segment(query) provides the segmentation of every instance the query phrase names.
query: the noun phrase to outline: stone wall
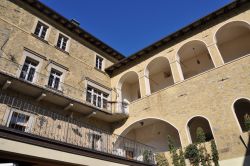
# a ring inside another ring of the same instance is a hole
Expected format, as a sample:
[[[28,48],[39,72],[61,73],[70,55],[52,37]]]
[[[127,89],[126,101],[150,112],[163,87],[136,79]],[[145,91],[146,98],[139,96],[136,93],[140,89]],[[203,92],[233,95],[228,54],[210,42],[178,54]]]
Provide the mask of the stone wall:
[[[50,59],[68,68],[64,82],[72,86],[84,90],[85,81],[87,77],[109,88],[116,89],[120,79],[123,75],[130,71],[135,71],[139,77],[140,90],[142,98],[132,102],[129,106],[129,117],[126,122],[119,127],[115,126],[115,133],[119,134],[132,124],[140,120],[150,118],[160,119],[175,126],[178,130],[180,134],[182,146],[187,146],[190,142],[187,131],[187,124],[190,119],[195,116],[203,116],[209,120],[220,155],[221,159],[226,159],[245,155],[245,148],[240,139],[241,132],[234,115],[232,106],[235,100],[241,97],[250,98],[250,79],[249,75],[250,71],[250,59],[249,54],[234,61],[228,63],[224,63],[217,46],[214,36],[218,29],[227,23],[234,21],[243,21],[249,24],[250,20],[250,10],[239,11],[216,20],[208,27],[200,29],[169,46],[167,48],[140,62],[134,62],[125,70],[117,71],[116,75],[110,79],[109,75],[94,69],[96,52],[91,49],[86,47],[72,36],[70,43],[69,55],[55,48],[56,39],[59,31],[56,27],[56,23],[51,23],[48,18],[41,17],[43,21],[50,25],[48,42],[43,42],[32,35],[34,27],[38,19],[37,17],[7,0],[2,0],[0,6],[0,36],[1,56],[17,63],[23,62],[24,48],[27,48],[45,57],[39,72],[44,75],[49,75],[47,68]],[[178,68],[178,61],[177,54],[179,49],[186,43],[194,40],[199,40],[204,42],[209,52],[214,64],[215,68],[185,80],[180,75],[180,68]],[[146,95],[146,85],[145,68],[155,57],[165,57],[169,61],[175,85],[169,87],[161,90],[150,95]],[[109,124],[93,120],[91,123],[96,123],[103,128],[111,128]],[[2,65],[2,68],[10,67],[8,70],[15,75],[15,70],[9,66]],[[112,101],[116,100],[119,94],[112,92]],[[106,58],[106,67],[114,63]],[[72,35],[68,31],[61,27],[60,28],[65,34]],[[44,134],[48,134],[54,137],[58,137],[57,134],[47,133],[44,130]],[[74,142],[81,143],[78,137],[75,137]],[[85,97],[77,94],[76,98],[81,99]],[[62,123],[59,119],[55,122],[51,119],[47,119],[56,123]],[[49,103],[41,103],[46,106]],[[6,107],[1,105],[1,108]]]
[[[129,105],[129,117],[125,124],[114,132],[119,134],[128,127],[135,122],[143,119],[152,118],[160,119],[174,125],[178,130],[181,136],[182,146],[186,146],[190,143],[187,132],[187,124],[190,119],[195,116],[202,116],[208,119],[210,123],[216,143],[217,145],[222,159],[240,156],[245,154],[245,148],[240,139],[240,130],[233,112],[233,105],[236,99],[241,97],[250,98],[250,79],[249,75],[250,69],[249,65],[250,63],[250,56],[248,56],[216,69],[211,70],[207,72],[184,81],[171,87],[164,89],[144,98],[135,101]]]
[[[130,103],[129,108],[129,117],[125,123],[120,123],[114,133],[120,134],[131,125],[144,119],[151,118],[159,119],[171,124],[177,128],[180,134],[182,145],[184,147],[191,143],[187,128],[187,124],[190,119],[196,116],[200,116],[205,117],[209,121],[220,155],[220,160],[242,156],[246,155],[246,149],[240,139],[241,130],[235,117],[233,107],[234,102],[240,98],[250,98],[250,79],[249,75],[250,69],[250,58],[249,54],[227,63],[224,63],[217,46],[214,36],[219,28],[228,23],[235,21],[242,21],[250,23],[250,15],[249,6],[245,6],[249,10],[238,11],[231,15],[227,15],[223,18],[215,20],[210,27],[204,28],[204,27],[185,37],[181,40],[172,44],[167,48],[158,53],[148,58],[132,63],[129,67],[119,71],[112,77],[111,84],[112,88],[117,88],[120,78],[128,72],[133,71],[137,73],[139,77],[140,89],[142,98]],[[177,51],[186,43],[195,40],[200,40],[205,43],[215,67],[202,73],[187,79],[183,80],[180,75],[181,71],[178,67]],[[145,75],[146,66],[157,57],[166,57],[169,61],[174,79],[175,84],[171,86],[147,96],[147,79]],[[120,94],[113,94],[113,99],[116,100]],[[144,135],[148,134],[145,131]]]
[[[68,70],[65,76],[64,83],[68,84],[72,86],[81,90],[85,90],[85,86],[86,78],[89,78],[107,87],[110,87],[110,79],[108,75],[95,69],[95,57],[97,53],[91,49],[85,46],[73,35],[64,28],[61,27],[59,31],[54,24],[50,24],[49,19],[42,16],[39,18],[29,12],[7,0],[3,0],[5,1],[1,1],[0,10],[0,47],[5,43],[5,44],[1,52],[5,52],[2,56],[13,60],[17,63],[22,64],[24,60],[23,57],[25,47],[47,58],[44,60],[40,69],[40,73],[48,76],[50,71],[48,71],[49,60],[56,62],[61,65],[65,66]],[[41,20],[48,24],[49,28],[48,33],[49,33],[47,42],[43,42],[32,35],[35,25],[36,27],[37,20]],[[58,33],[62,33],[66,34],[71,37],[69,43],[70,45],[68,54],[59,50],[55,48]],[[105,67],[107,67],[114,63],[116,60],[111,61],[112,57],[108,59],[105,57]],[[82,99],[86,96],[79,96],[79,94],[74,94],[78,99]],[[104,54],[100,56],[108,56]]]

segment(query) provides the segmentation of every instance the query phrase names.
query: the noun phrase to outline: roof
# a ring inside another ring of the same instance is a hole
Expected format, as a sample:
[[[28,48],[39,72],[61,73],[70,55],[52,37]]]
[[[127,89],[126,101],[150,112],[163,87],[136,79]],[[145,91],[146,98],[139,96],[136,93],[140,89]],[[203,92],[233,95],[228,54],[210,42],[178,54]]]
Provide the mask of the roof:
[[[74,19],[73,21],[69,20],[63,16],[56,12],[52,9],[44,4],[37,0],[22,0],[21,2],[23,2],[31,7],[37,11],[41,12],[43,14],[54,21],[67,29],[86,41],[89,44],[93,46],[101,51],[118,60],[124,59],[126,57],[120,53],[113,48],[109,46],[100,40],[83,29],[79,26],[78,26],[76,21]],[[21,3],[20,2],[19,0],[11,0],[17,3]]]
[[[207,24],[213,20],[234,10],[245,4],[250,2],[249,0],[237,0],[225,6],[206,16],[200,19],[181,29],[167,36],[160,40],[133,54],[128,57],[123,59],[118,62],[107,68],[106,67],[106,71],[110,76],[114,76],[114,71],[116,71],[125,67],[131,62],[136,60],[140,60],[144,58],[147,54],[148,55],[154,51],[160,50],[161,49],[182,36],[191,32],[195,30],[202,25],[206,25]],[[154,54],[150,55],[153,56]]]

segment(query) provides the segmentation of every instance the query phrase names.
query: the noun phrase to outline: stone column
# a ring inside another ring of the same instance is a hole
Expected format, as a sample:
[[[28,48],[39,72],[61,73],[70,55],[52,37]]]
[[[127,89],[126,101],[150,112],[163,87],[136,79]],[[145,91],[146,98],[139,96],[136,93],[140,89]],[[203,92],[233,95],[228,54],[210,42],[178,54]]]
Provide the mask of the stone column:
[[[176,83],[183,81],[184,79],[180,63],[179,59],[177,59],[173,60],[171,63],[170,61],[170,65],[174,81]]]
[[[148,92],[148,88],[149,88],[147,84],[146,85],[147,79],[144,74],[144,71],[143,70],[138,73],[139,77],[139,83],[141,98],[142,98],[148,95],[149,95]]]
[[[213,43],[207,46],[207,47],[210,55],[215,67],[218,67],[223,65],[224,63],[223,59],[219,50],[217,46],[217,43]]]
[[[188,146],[190,143],[188,139],[188,134],[187,136],[186,130],[180,130],[179,133],[181,142],[181,146],[184,147]]]
[[[149,75],[149,71],[147,70],[146,69],[144,76],[145,86],[146,90],[146,94],[147,96],[151,94],[150,83]]]

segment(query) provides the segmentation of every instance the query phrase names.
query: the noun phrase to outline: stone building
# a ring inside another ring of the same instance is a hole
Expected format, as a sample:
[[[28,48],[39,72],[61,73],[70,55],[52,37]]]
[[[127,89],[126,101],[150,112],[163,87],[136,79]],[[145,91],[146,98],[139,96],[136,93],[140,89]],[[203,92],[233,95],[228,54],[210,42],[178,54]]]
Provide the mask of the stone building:
[[[37,0],[1,0],[0,7],[0,157],[0,163],[8,162],[23,165],[55,166],[60,165],[91,165],[95,166],[128,165],[155,165],[155,159],[154,154],[162,152],[169,158],[168,135],[174,140],[176,147],[184,148],[190,144],[196,142],[196,131],[199,126],[205,131],[207,144],[214,140],[218,149],[220,158],[220,165],[249,165],[248,151],[249,143],[248,133],[245,124],[245,115],[250,114],[250,4],[248,0],[241,0],[235,1],[162,39],[126,58],[120,53],[81,28],[77,20],[69,20],[54,11]],[[145,160],[145,152],[153,152],[148,154]]]

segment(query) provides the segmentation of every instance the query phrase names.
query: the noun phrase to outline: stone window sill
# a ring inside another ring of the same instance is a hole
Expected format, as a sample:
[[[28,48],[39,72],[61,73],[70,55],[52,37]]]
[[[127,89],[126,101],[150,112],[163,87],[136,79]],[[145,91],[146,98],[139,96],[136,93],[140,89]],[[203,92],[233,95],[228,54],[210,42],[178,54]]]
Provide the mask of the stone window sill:
[[[55,48],[60,51],[68,55],[69,55],[69,52],[66,51],[60,48],[55,45]]]
[[[47,44],[49,44],[47,40],[46,42],[46,40],[39,37],[33,33],[32,32],[32,36],[43,42]]]
[[[95,70],[96,70],[106,75],[107,73],[104,71],[95,67],[94,66]]]

